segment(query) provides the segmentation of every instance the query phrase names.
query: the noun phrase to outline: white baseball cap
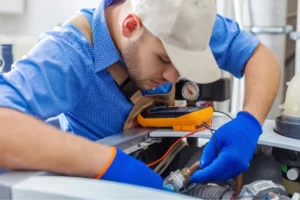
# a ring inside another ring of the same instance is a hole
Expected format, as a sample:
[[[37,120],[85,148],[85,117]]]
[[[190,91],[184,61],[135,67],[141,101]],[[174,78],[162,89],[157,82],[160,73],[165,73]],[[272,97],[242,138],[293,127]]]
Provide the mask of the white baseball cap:
[[[131,0],[131,3],[133,11],[141,20],[143,25],[155,36],[160,39],[169,57],[173,64],[182,76],[187,79],[199,83],[208,83],[216,81],[221,78],[221,72],[209,46],[212,31],[216,18],[216,5],[215,0]]]

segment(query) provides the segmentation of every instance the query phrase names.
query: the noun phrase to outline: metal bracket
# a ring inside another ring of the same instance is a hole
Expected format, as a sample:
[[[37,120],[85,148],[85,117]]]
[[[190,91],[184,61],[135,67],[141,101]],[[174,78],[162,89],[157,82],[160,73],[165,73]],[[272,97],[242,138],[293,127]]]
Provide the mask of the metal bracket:
[[[162,141],[159,139],[149,138],[144,142],[142,142],[138,144],[134,145],[133,146],[123,150],[125,153],[130,154],[139,150],[144,149],[144,150],[148,148],[151,145],[155,143],[159,143]]]
[[[250,27],[245,27],[244,30],[255,34],[288,34],[292,32],[293,30],[293,26],[289,25],[282,27],[275,27],[277,26],[271,27],[256,26]]]
[[[121,133],[117,134],[111,136],[98,141],[96,142],[102,144],[109,146],[114,146],[124,151],[125,153],[130,154],[139,150],[143,149],[147,149],[152,144],[161,142],[161,138],[152,138],[148,135],[155,129],[138,128],[134,129],[127,130]]]

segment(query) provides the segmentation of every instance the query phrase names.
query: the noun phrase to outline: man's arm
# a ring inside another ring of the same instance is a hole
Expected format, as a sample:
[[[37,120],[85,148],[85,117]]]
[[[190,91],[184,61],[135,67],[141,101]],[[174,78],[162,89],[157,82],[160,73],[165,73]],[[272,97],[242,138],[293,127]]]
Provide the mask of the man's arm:
[[[75,176],[90,178],[98,178],[104,180],[119,182],[141,186],[149,187],[158,189],[162,189],[162,178],[143,163],[122,152],[121,150],[94,143],[75,135],[62,132],[57,129],[26,115],[10,109],[0,108],[0,125],[1,129],[0,134],[0,168],[16,170],[45,170]]]
[[[197,171],[191,178],[192,181],[201,183],[211,181],[224,181],[237,176],[241,173],[248,169],[260,136],[262,132],[262,124],[266,117],[277,93],[280,79],[280,66],[278,61],[273,53],[269,49],[259,42],[258,38],[244,31],[240,30],[239,25],[234,21],[218,15],[210,44],[216,59],[221,69],[228,71],[236,77],[241,78],[245,73],[246,79],[246,91],[244,110],[237,114],[236,118],[225,124],[215,132],[212,139],[205,146],[200,162],[201,170]]]
[[[93,66],[88,62],[90,54],[88,47],[84,42],[81,42],[71,30],[48,33],[43,35],[40,40],[29,53],[27,57],[16,62],[13,66],[14,69],[5,74],[0,74],[0,147],[1,151],[0,162],[0,167],[12,169],[29,169],[46,170],[89,177],[95,177],[107,160],[111,153],[109,148],[97,145],[73,135],[64,133],[52,127],[45,125],[42,121],[73,109],[79,102],[84,91],[88,84],[89,69]],[[31,115],[38,119],[25,115],[26,114]]]
[[[111,151],[109,147],[97,144],[77,136],[62,132],[59,130],[31,117],[13,110],[4,108],[0,108],[0,125],[1,129],[0,138],[0,150],[1,154],[0,159],[0,168],[13,169],[25,169],[53,171],[60,173],[91,178],[95,178],[100,171],[108,161],[111,155]]]
[[[262,123],[265,119],[271,107],[279,87],[280,77],[280,64],[278,60],[271,50],[261,43],[258,38],[245,31],[241,30],[237,22],[228,18],[225,18],[218,14],[212,34],[210,45],[216,60],[222,70],[227,71],[239,79],[245,75],[246,86],[245,93],[244,111],[247,111],[252,114]]]
[[[253,55],[248,62],[245,68],[245,93],[244,110],[250,113],[256,117],[262,125],[266,118],[269,111],[278,92],[281,74],[280,64],[276,56],[264,44],[260,44],[257,48]]]

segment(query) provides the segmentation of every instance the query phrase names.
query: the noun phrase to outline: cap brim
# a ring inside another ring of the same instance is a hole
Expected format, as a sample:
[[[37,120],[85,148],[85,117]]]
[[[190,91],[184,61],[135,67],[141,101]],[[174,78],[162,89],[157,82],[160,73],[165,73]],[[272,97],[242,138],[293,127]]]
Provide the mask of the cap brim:
[[[221,71],[218,66],[213,55],[211,50],[209,46],[207,47],[205,51],[188,51],[181,49],[162,41],[162,42],[169,57],[175,67],[179,71],[180,75],[189,80],[198,83],[202,83],[202,84],[214,82],[221,78]]]

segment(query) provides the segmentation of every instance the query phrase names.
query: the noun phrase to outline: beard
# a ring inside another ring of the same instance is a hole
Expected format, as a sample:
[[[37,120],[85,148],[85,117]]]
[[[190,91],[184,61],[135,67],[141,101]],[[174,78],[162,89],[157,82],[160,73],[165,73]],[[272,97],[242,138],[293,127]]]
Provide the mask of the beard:
[[[123,49],[122,54],[123,54],[123,58],[126,64],[129,76],[136,84],[139,89],[145,89],[144,82],[145,80],[140,79],[141,74],[141,70],[139,68],[140,64],[140,60],[138,57],[139,48],[138,46],[138,42],[132,42],[134,43],[130,43],[127,47]]]
[[[163,83],[166,83],[167,81],[166,79],[162,78],[160,74],[153,75],[149,77],[142,77],[141,62],[141,60],[138,55],[139,55],[139,48],[140,48],[138,44],[141,42],[141,39],[139,40],[131,43],[126,46],[126,48],[123,48],[122,53],[123,58],[125,62],[129,76],[136,84],[137,87],[142,90],[147,90],[155,88],[151,82],[153,80]]]

